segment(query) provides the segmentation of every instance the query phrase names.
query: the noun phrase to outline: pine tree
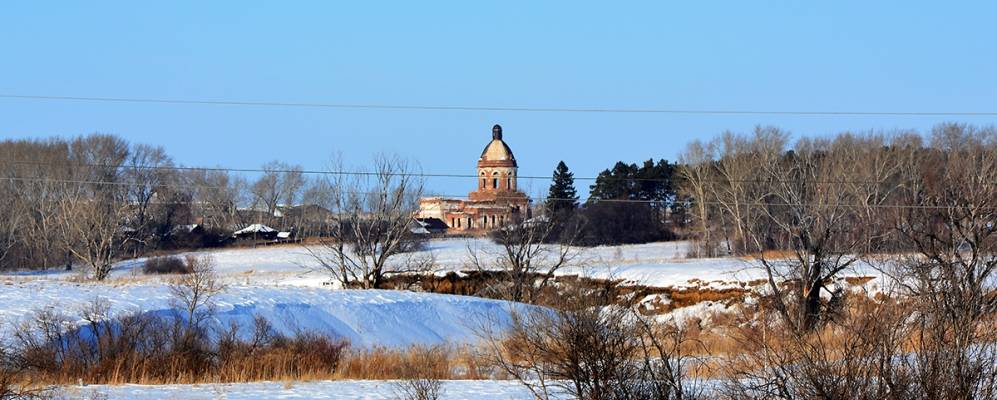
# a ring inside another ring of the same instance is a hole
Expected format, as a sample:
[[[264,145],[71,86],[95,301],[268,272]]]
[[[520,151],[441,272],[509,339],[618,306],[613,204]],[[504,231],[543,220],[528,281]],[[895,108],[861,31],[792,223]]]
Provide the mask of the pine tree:
[[[560,214],[566,212],[571,212],[578,208],[578,199],[577,192],[574,185],[573,173],[570,172],[564,161],[560,161],[553,174],[552,182],[546,202],[546,209],[553,214]]]

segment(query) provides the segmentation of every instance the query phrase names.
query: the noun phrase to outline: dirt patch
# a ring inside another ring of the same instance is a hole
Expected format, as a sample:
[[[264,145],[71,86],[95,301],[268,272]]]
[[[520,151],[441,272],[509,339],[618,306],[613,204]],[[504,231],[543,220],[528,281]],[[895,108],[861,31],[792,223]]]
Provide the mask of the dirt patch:
[[[540,303],[544,305],[555,305],[563,287],[581,288],[591,294],[592,298],[603,299],[602,305],[620,304],[632,304],[636,298],[640,303],[640,311],[646,315],[656,315],[670,312],[675,309],[690,306],[707,301],[724,303],[729,306],[743,302],[750,291],[742,286],[722,288],[711,287],[709,282],[692,280],[689,287],[656,287],[628,284],[621,280],[613,280],[586,278],[574,275],[556,276],[553,283],[541,297]],[[386,279],[381,287],[386,289],[409,290],[445,294],[462,295],[501,299],[496,288],[504,279],[502,272],[488,271],[464,271],[460,272],[450,272],[442,276],[409,274],[392,276]]]
[[[843,279],[850,285],[854,286],[858,286],[863,285],[875,279],[875,277],[869,276],[848,276]]]

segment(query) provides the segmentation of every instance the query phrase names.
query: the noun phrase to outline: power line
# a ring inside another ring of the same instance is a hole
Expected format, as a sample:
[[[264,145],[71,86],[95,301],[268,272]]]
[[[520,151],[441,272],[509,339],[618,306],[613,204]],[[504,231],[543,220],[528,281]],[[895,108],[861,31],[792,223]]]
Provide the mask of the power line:
[[[367,176],[392,176],[426,178],[481,178],[477,175],[471,174],[407,172],[387,172],[332,170],[277,169],[255,168],[200,167],[135,165],[114,165],[83,163],[69,163],[26,161],[11,161],[10,164],[79,168],[97,168],[121,170],[133,169],[175,171],[201,171],[224,172],[257,173],[298,173],[310,175]],[[573,177],[574,180],[589,181],[605,180],[612,181],[658,182],[674,182],[676,179],[664,178],[619,177],[604,176],[602,177]],[[721,183],[801,183],[800,179],[701,179],[702,182]],[[805,180],[806,183],[843,184],[882,184],[882,181],[868,180]],[[528,176],[516,175],[515,179],[538,180],[551,180],[552,176]]]
[[[550,107],[431,105],[361,103],[322,103],[300,102],[211,100],[121,97],[63,96],[15,94],[0,94],[0,98],[27,100],[157,104],[272,107],[339,109],[394,110],[407,111],[491,111],[547,113],[593,113],[616,114],[673,114],[696,115],[776,115],[799,116],[997,116],[997,112],[987,111],[975,112],[925,111],[840,111],[818,110],[763,110],[741,109],[681,109],[590,107]]]
[[[964,208],[959,206],[900,204],[860,204],[838,203],[809,203],[741,202],[738,206],[759,207],[808,207],[813,206],[837,208],[873,208],[896,209],[930,209],[947,210]],[[150,184],[137,182],[65,179],[60,179],[25,177],[8,177],[1,180],[54,183],[96,185],[125,186],[142,186],[176,188],[210,188],[219,189],[227,187],[192,184]],[[544,197],[538,200],[571,201],[579,201],[585,203],[635,203],[660,204],[665,202],[658,200],[624,199],[603,199],[593,198],[581,199]],[[469,199],[468,195],[458,195],[436,194],[424,196],[430,198],[435,197],[457,199]],[[368,191],[342,191],[339,193],[354,194],[379,195],[384,192]],[[713,201],[706,201],[701,204],[724,206],[729,204]],[[975,209],[997,209],[997,207],[979,207]],[[415,195],[423,195],[418,192],[411,192]]]

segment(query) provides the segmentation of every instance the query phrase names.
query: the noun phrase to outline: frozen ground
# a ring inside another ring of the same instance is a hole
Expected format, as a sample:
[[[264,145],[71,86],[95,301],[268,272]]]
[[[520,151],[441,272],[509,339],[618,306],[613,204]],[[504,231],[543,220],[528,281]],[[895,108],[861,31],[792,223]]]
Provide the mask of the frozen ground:
[[[217,299],[220,324],[233,320],[249,323],[253,315],[265,316],[286,333],[301,329],[312,329],[344,337],[357,346],[427,344],[473,341],[473,333],[468,322],[479,322],[481,318],[503,319],[508,316],[509,303],[467,297],[384,291],[344,291],[327,284],[330,280],[307,249],[300,246],[270,246],[260,248],[230,249],[208,252],[215,259],[217,271],[230,288]],[[74,283],[74,272],[57,271],[0,275],[0,335],[40,309],[52,306],[69,315],[94,298],[102,298],[112,304],[114,311],[166,312],[170,307],[168,291],[164,283],[170,276],[148,276],[141,274],[142,259],[119,262],[108,281],[101,283]],[[612,246],[580,249],[573,266],[562,270],[558,274],[624,280],[630,283],[673,288],[689,287],[710,288],[744,287],[746,282],[763,278],[762,271],[747,261],[735,258],[686,259],[687,245],[684,241],[636,245]],[[432,255],[440,273],[468,268],[468,251],[476,251],[483,262],[496,257],[501,249],[486,239],[447,239],[431,241],[419,256]],[[706,315],[723,308],[723,304],[703,304],[673,311],[679,319],[701,314]],[[848,273],[854,275],[877,275],[867,270]],[[877,285],[875,280],[866,287]]]
[[[596,278],[619,279],[630,283],[662,287],[708,286],[718,288],[735,286],[740,283],[764,278],[763,271],[748,261],[736,258],[718,258],[694,259],[686,258],[688,242],[663,242],[637,245],[607,246],[578,249],[572,266],[558,271],[559,275],[578,275]],[[248,285],[322,286],[331,280],[307,248],[299,246],[268,246],[270,247],[217,250],[209,252],[216,261],[218,272],[230,283]],[[468,251],[475,251],[483,262],[496,258],[502,251],[496,244],[484,239],[445,239],[431,241],[423,252],[395,257],[396,263],[409,256],[430,256],[434,258],[438,274],[449,271],[474,269],[468,264]],[[119,262],[112,273],[112,278],[120,280],[154,280],[158,278],[142,275],[140,270],[144,258]],[[19,273],[20,278],[65,279],[75,276],[71,271]],[[864,275],[877,275],[868,270],[861,270],[851,274]]]
[[[402,347],[414,344],[472,343],[478,340],[474,330],[483,323],[505,323],[516,304],[480,298],[397,291],[345,290],[327,284],[330,280],[307,249],[298,245],[207,251],[214,258],[217,272],[229,288],[216,298],[218,325],[238,321],[248,326],[255,314],[268,318],[282,333],[311,330],[347,339],[356,347],[376,346]],[[140,271],[144,258],[119,262],[108,281],[77,283],[73,272],[58,271],[0,274],[0,339],[39,309],[49,308],[73,317],[80,307],[98,297],[110,303],[113,313],[130,312],[166,313],[171,307],[166,276],[145,276]],[[574,264],[558,274],[622,280],[632,284],[675,288],[688,287],[713,288],[744,287],[746,283],[763,278],[762,271],[748,261],[736,258],[686,259],[687,244],[679,242],[580,249]],[[64,387],[64,398],[125,399],[253,399],[257,398],[372,399],[397,398],[391,381],[328,381],[314,382],[139,386],[141,385]],[[498,256],[500,248],[485,239],[432,240],[425,251],[414,255],[434,257],[439,273],[468,269],[468,251],[475,251],[483,262]],[[525,389],[511,381],[447,381],[445,399],[515,399],[531,397]],[[726,307],[721,303],[705,302],[675,310],[661,318],[683,319],[708,316]],[[869,268],[845,274],[877,276]]]
[[[383,290],[336,290],[327,288],[232,286],[216,298],[218,324],[226,327],[231,320],[250,327],[255,314],[268,318],[281,333],[291,334],[298,330],[309,330],[348,339],[353,346],[379,346],[402,347],[414,344],[474,343],[478,338],[474,331],[484,323],[505,323],[512,307],[526,307],[507,302],[471,297]],[[32,316],[35,310],[47,307],[76,318],[78,309],[94,298],[105,299],[111,306],[112,313],[136,311],[165,314],[170,308],[170,295],[166,285],[151,283],[113,285],[36,280],[27,282],[12,282],[0,285],[0,336]]]
[[[320,381],[299,383],[267,382],[232,384],[174,385],[139,385],[68,387],[62,389],[58,397],[89,400],[94,399],[176,400],[185,399],[195,400],[220,399],[235,400],[268,398],[283,399],[398,399],[395,383],[391,381]],[[532,399],[529,391],[514,381],[495,381],[480,380],[476,381],[445,381],[442,399],[455,400],[459,399],[480,400]]]

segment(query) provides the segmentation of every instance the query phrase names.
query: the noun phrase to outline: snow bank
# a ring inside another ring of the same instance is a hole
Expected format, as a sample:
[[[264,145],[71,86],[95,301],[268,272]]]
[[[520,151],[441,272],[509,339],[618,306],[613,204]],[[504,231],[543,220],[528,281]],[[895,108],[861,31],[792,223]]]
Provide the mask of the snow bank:
[[[233,400],[271,398],[294,399],[398,399],[393,381],[319,381],[315,382],[290,383],[270,382],[227,384],[176,385],[130,385],[110,386],[98,385],[82,387],[75,386],[62,388],[59,397],[86,399],[134,399],[138,400],[187,399],[193,400],[204,399],[224,399]],[[461,399],[481,400],[529,399],[533,397],[526,388],[513,381],[496,381],[478,380],[476,381],[445,381],[442,399],[455,400]]]
[[[324,288],[233,286],[217,297],[217,322],[223,327],[233,320],[249,327],[255,314],[268,318],[281,333],[290,334],[298,330],[311,330],[347,339],[353,346],[366,347],[376,346],[401,347],[417,344],[472,343],[478,340],[474,330],[484,323],[507,324],[511,309],[527,306],[507,302],[472,297],[382,290],[333,290]],[[60,281],[31,281],[0,284],[0,336],[34,314],[35,310],[49,307],[73,317],[78,309],[94,298],[104,298],[111,306],[112,313],[133,312],[165,313],[171,308],[168,288],[161,284],[132,284],[115,286],[100,284],[76,284]]]

